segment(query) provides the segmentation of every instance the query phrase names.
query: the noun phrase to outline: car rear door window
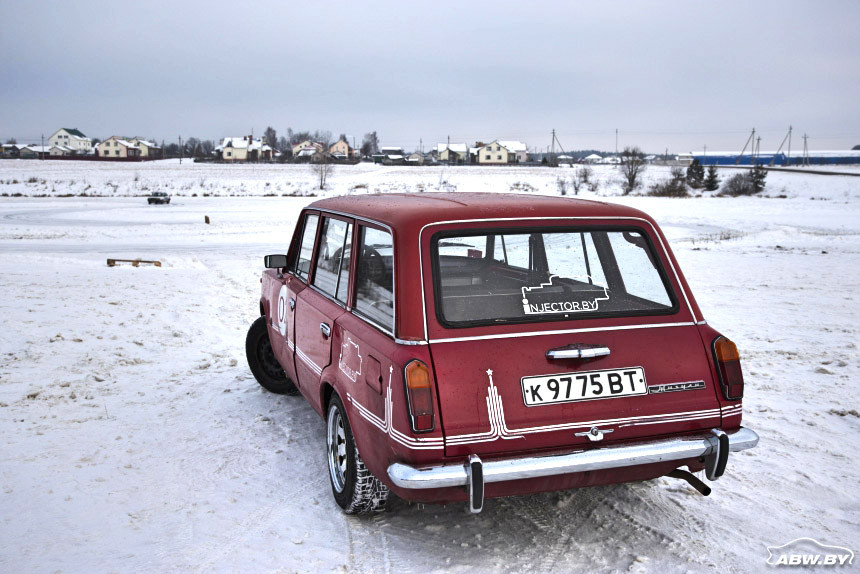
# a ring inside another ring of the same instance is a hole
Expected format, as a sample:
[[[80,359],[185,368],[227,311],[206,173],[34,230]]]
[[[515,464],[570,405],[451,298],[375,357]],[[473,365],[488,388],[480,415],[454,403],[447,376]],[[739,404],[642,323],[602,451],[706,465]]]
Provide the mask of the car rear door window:
[[[347,298],[349,278],[349,256],[352,240],[352,224],[342,220],[326,217],[322,221],[322,231],[318,250],[315,270],[312,284],[322,292],[345,303]]]
[[[356,295],[354,306],[356,311],[387,331],[393,334],[394,328],[393,258],[394,251],[391,233],[379,229],[361,226],[358,247],[358,257],[356,267]]]
[[[314,214],[305,216],[304,228],[301,241],[299,254],[296,262],[295,271],[296,275],[302,279],[306,280],[310,269],[314,244],[317,228],[319,216]]]

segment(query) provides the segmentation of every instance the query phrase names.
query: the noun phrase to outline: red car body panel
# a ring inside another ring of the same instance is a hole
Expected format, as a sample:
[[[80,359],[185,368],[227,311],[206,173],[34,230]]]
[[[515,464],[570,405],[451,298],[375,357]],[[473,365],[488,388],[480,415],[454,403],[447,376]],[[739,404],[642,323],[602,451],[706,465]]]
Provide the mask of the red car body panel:
[[[553,197],[458,193],[454,194],[403,194],[350,196],[317,201],[302,213],[328,213],[352,223],[390,230],[394,243],[395,332],[388,334],[353,311],[356,273],[350,273],[349,299],[339,304],[288,270],[267,270],[263,277],[261,309],[268,319],[269,334],[276,357],[311,405],[322,415],[332,392],[342,397],[359,452],[372,473],[403,498],[433,503],[467,499],[463,488],[416,490],[399,488],[388,478],[387,467],[396,462],[419,466],[463,461],[470,453],[489,459],[591,448],[591,441],[575,434],[596,425],[612,429],[600,446],[698,432],[715,427],[736,428],[740,425],[740,401],[726,401],[720,391],[711,345],[718,332],[707,326],[663,234],[652,218],[635,209],[610,204]],[[495,227],[515,228],[533,226],[636,228],[650,238],[677,303],[672,313],[630,317],[579,318],[561,321],[448,328],[437,319],[431,251],[432,235],[438,231]],[[521,377],[631,367],[643,367],[648,386],[701,380],[703,387],[687,391],[533,406],[524,405]],[[492,497],[655,478],[682,466],[701,470],[701,460],[690,460],[487,484],[485,496]],[[435,424],[432,432],[412,432],[404,379],[404,366],[415,358],[431,366]],[[548,360],[545,351],[574,343],[606,345],[611,355],[588,360]],[[287,256],[291,266],[295,260],[299,247],[299,225]],[[322,337],[320,322],[331,326],[330,337]],[[356,253],[359,233],[353,233],[352,253]]]

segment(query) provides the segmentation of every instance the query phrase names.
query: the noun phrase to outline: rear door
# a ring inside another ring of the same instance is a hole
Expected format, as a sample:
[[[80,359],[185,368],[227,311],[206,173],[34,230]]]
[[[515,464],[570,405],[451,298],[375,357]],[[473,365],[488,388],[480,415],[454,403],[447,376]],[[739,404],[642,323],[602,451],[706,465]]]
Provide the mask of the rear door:
[[[601,444],[709,428],[720,425],[720,409],[706,354],[689,307],[672,272],[667,272],[667,259],[657,251],[651,231],[637,226],[599,226],[572,228],[512,228],[490,232],[459,229],[435,234],[431,240],[435,319],[443,328],[434,328],[430,340],[448,456]]]
[[[332,341],[335,335],[335,320],[344,313],[349,289],[349,272],[353,225],[351,220],[324,214],[320,222],[321,226],[309,288],[302,290],[296,297],[295,320],[295,343],[296,367],[303,393],[312,404],[316,404],[320,398],[316,392],[322,372],[331,362]]]

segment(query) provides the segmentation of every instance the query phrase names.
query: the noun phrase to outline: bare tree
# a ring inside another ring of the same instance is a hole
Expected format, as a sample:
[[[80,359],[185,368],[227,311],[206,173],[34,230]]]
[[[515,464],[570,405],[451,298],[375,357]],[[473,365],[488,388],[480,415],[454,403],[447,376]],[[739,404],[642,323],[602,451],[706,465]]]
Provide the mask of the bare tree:
[[[640,175],[644,172],[646,165],[642,151],[637,147],[625,147],[623,151],[620,155],[620,167],[624,180],[624,195],[627,195],[637,188],[641,185]]]
[[[16,138],[12,137],[7,139],[6,144],[11,145],[17,144],[17,142]]]
[[[368,157],[379,152],[379,139],[375,130],[364,135],[360,151],[363,156]]]
[[[326,182],[334,167],[331,161],[331,157],[326,148],[316,154],[311,164],[311,169],[319,179],[319,189],[321,190],[325,189]]]
[[[278,143],[278,147],[281,153],[280,157],[281,161],[292,158],[292,147],[290,143],[286,137],[280,136]]]
[[[276,130],[272,127],[268,126],[264,133],[265,143],[274,148],[278,142],[277,134]]]
[[[199,157],[200,150],[199,149],[201,143],[199,139],[195,137],[189,137],[184,143],[185,151],[185,155],[189,157]]]

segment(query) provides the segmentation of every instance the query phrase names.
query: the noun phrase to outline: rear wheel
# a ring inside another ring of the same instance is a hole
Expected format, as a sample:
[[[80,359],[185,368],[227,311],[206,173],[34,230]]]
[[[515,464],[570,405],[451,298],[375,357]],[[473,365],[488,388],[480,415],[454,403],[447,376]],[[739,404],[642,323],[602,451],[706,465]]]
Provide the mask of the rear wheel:
[[[369,471],[363,462],[354,441],[341,399],[335,394],[329,404],[327,414],[327,457],[333,494],[336,501],[346,514],[360,514],[384,511],[389,496],[390,490]]]
[[[269,338],[267,329],[266,318],[261,316],[251,325],[246,338],[246,354],[249,367],[260,385],[271,392],[281,394],[295,395],[299,392],[292,381],[287,378],[286,374],[274,355]]]

